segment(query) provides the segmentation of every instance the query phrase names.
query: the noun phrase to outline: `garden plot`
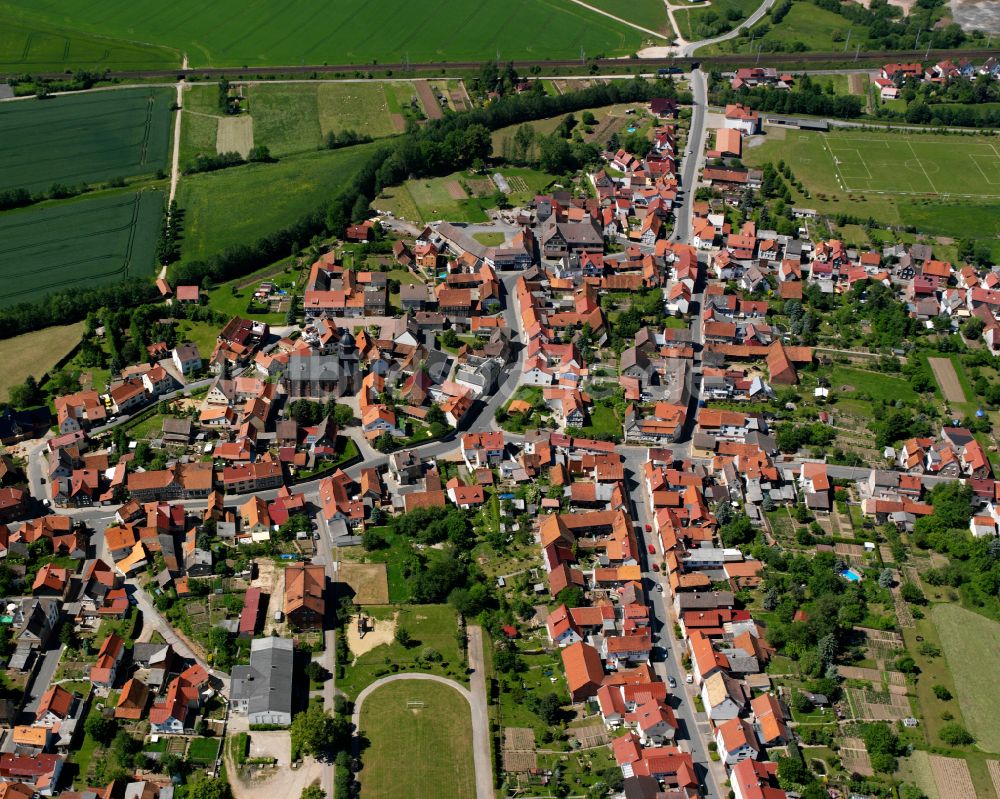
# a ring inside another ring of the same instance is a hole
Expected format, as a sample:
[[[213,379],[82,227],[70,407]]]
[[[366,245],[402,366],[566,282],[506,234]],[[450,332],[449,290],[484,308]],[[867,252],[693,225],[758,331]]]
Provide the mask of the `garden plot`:
[[[863,721],[885,721],[894,722],[912,716],[912,711],[908,697],[904,694],[901,695],[892,690],[887,691],[846,687],[849,704],[855,719]]]
[[[864,742],[857,738],[845,738],[842,743],[840,753],[843,766],[846,771],[864,776],[872,776],[874,772]]]
[[[955,758],[950,758],[937,755],[930,755],[929,759],[935,782],[942,797],[975,797],[976,793],[966,760]]]

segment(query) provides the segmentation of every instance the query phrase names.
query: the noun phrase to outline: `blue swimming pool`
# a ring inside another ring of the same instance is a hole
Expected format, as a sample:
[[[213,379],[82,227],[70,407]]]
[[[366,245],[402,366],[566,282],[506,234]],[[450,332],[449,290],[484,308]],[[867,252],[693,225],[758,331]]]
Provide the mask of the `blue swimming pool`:
[[[848,568],[840,573],[842,577],[852,582],[856,582],[861,580],[861,575],[852,569]]]

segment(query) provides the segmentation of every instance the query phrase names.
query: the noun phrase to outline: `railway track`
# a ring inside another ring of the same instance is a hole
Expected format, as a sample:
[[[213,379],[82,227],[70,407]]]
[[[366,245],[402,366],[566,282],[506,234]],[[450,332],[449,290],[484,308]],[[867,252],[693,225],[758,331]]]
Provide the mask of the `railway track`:
[[[606,58],[589,61],[601,68],[641,69],[644,73],[671,67],[690,68],[697,64],[709,67],[742,66],[752,60],[755,65],[792,67],[798,64],[805,66],[818,63],[851,63],[866,65],[896,62],[939,60],[958,56],[974,59],[1000,57],[1000,48],[978,49],[906,50],[896,51],[862,51],[855,56],[842,52],[808,53],[731,54],[721,55],[649,59],[627,58]],[[406,75],[453,70],[472,70],[481,67],[481,61],[454,61],[456,62],[333,64],[289,66],[235,67],[210,67],[193,69],[126,71],[108,71],[108,79],[204,78],[225,77],[236,79],[298,75],[347,73],[383,73],[390,71]],[[513,61],[515,68],[527,72],[536,67],[544,72],[555,69],[582,66],[581,60],[555,60]],[[38,77],[51,78],[64,78],[66,73],[40,73]]]

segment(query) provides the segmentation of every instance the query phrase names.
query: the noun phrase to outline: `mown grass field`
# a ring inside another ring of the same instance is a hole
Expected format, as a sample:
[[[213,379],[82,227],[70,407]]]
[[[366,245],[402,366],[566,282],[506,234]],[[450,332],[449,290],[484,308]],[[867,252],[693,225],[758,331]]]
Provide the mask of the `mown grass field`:
[[[488,0],[472,5],[463,0],[390,0],[375,4],[360,0],[321,4],[300,0],[277,4],[263,0],[220,0],[211,4],[190,0],[158,5],[110,0],[97,6],[83,0],[6,0],[0,4],[0,19],[14,21],[28,33],[1,40],[0,59],[12,73],[26,71],[30,62],[35,68],[109,62],[113,49],[131,42],[151,42],[173,51],[178,66],[185,51],[192,67],[287,64],[362,63],[400,61],[481,60],[498,52],[501,60],[530,57],[553,58],[579,58],[581,47],[587,55],[623,55],[636,51],[650,36],[566,0]],[[33,55],[25,37],[42,33],[52,34],[58,27],[67,40],[61,53],[56,43]],[[656,0],[637,0],[635,16],[649,20],[664,7]],[[163,50],[131,45],[135,58],[146,58],[163,66]],[[107,57],[95,48],[96,36],[107,37]],[[627,5],[621,0],[607,0],[618,11]],[[129,53],[115,51],[116,57],[125,59]],[[74,60],[77,47],[85,58]]]
[[[155,258],[155,248],[163,212],[164,197],[160,191],[148,191],[115,193],[52,205],[38,206],[0,216],[0,284],[3,288],[0,304],[12,305],[21,302],[36,300],[52,290],[117,282],[128,276],[152,276]]]
[[[312,149],[320,146],[328,133],[350,130],[377,138],[403,132],[393,123],[393,113],[390,109],[390,96],[396,107],[416,96],[411,83],[335,83],[291,84],[259,83],[248,86],[245,92],[254,121],[255,143],[267,145],[274,155]]]
[[[343,182],[353,175],[358,163],[365,159],[374,145],[362,145],[334,151],[313,152],[283,159],[273,164],[254,164],[185,177],[179,184],[177,203],[185,212],[182,256],[184,260],[202,259],[236,244],[250,244],[268,233],[288,225],[323,205]]]
[[[0,189],[25,188],[33,192],[46,189],[56,182],[69,186],[99,182],[114,178],[151,174],[168,166],[168,150],[173,93],[168,89],[155,88],[90,93],[49,98],[43,102],[30,100],[0,104]]]
[[[942,136],[930,134],[903,134],[881,131],[815,133],[769,128],[762,144],[744,148],[743,162],[752,168],[784,160],[809,192],[808,198],[793,189],[793,202],[829,214],[846,213],[865,218],[872,216],[884,225],[912,225],[925,234],[956,238],[972,238],[990,245],[1000,257],[1000,147],[981,136]],[[838,182],[838,167],[841,181],[846,179],[849,190]]]
[[[359,774],[362,799],[432,799],[442,795],[442,787],[447,785],[446,794],[453,799],[472,799],[476,794],[472,750],[472,729],[469,703],[453,688],[433,682],[411,680],[392,683],[377,689],[366,699],[361,711],[360,724],[362,734],[371,744],[362,754],[363,767]],[[423,702],[423,707],[407,706],[414,702]]]
[[[322,147],[329,132],[341,133],[350,130],[377,138],[402,132],[406,125],[400,109],[416,97],[411,81],[363,83],[250,83],[243,87],[244,110],[252,119],[254,145],[264,145],[277,157],[317,150]],[[198,154],[213,154],[217,152],[219,122],[223,119],[217,104],[218,90],[215,84],[193,84],[185,90],[181,145],[181,165],[190,164]]]
[[[181,54],[166,48],[129,41],[127,37],[113,40],[99,34],[86,34],[71,26],[41,22],[36,19],[26,20],[22,10],[4,5],[0,10],[3,24],[0,28],[0,74],[15,74],[27,72],[58,71],[70,68],[125,70],[167,68],[180,64]]]
[[[8,392],[11,387],[21,383],[31,374],[38,379],[77,346],[80,342],[84,326],[83,321],[75,324],[51,327],[7,339],[0,340],[0,364],[4,365],[0,373],[0,402],[8,400]]]
[[[1000,675],[1000,624],[954,604],[941,603],[933,605],[932,616],[940,636],[949,671],[955,683],[958,701],[968,730],[976,737],[978,747],[989,752],[1000,752],[1000,720],[988,698],[992,696]]]
[[[812,192],[830,195],[860,194],[907,195],[955,195],[1000,201],[1000,148],[984,137],[964,137],[878,131],[836,131],[825,134],[788,130],[783,141],[776,140],[747,150],[747,159],[755,164],[772,156],[783,157],[795,174]]]

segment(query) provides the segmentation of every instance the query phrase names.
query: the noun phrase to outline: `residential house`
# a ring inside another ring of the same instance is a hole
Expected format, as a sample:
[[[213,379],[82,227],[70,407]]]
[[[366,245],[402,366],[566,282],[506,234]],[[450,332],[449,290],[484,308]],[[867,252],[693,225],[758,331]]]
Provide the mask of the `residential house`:
[[[284,614],[293,628],[302,629],[322,629],[325,613],[325,600],[324,595],[326,579],[324,566],[296,563],[285,566]]]

